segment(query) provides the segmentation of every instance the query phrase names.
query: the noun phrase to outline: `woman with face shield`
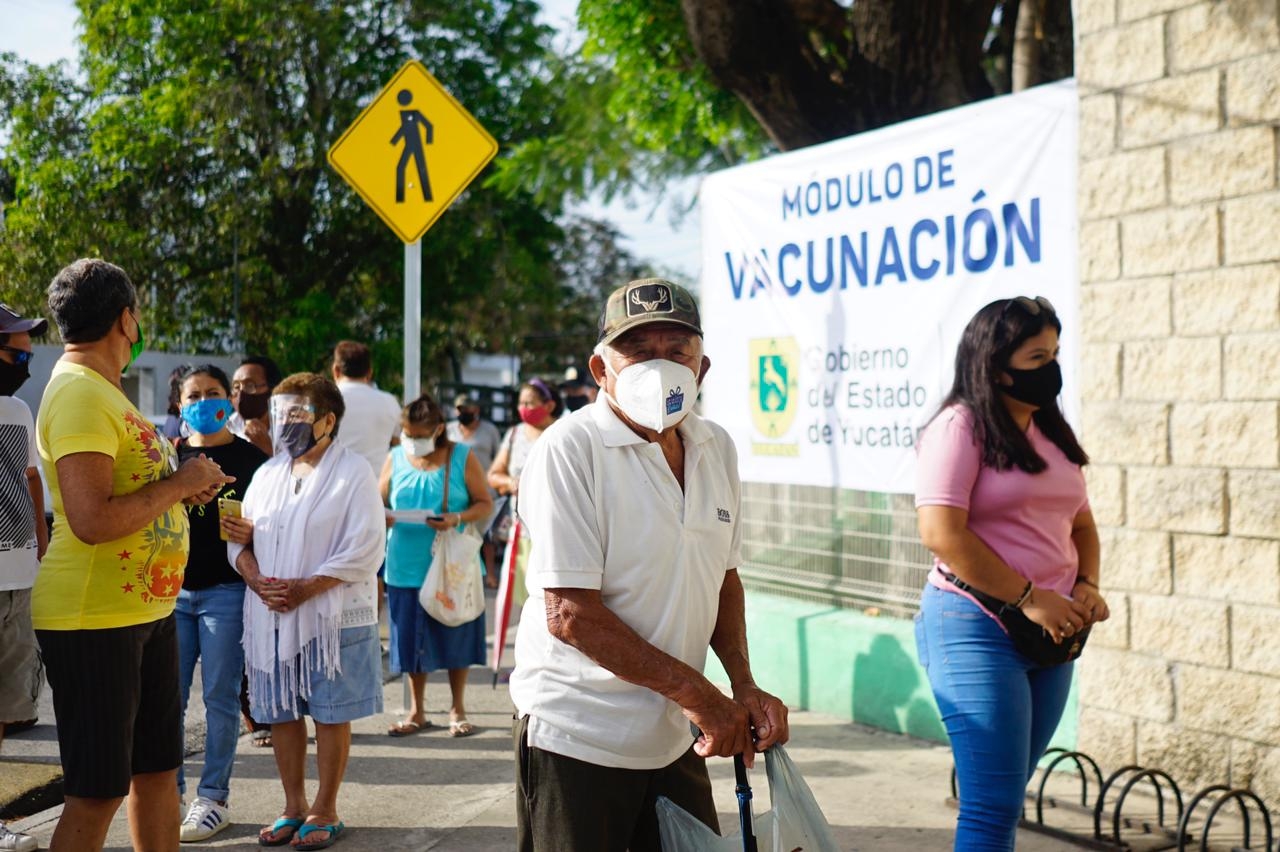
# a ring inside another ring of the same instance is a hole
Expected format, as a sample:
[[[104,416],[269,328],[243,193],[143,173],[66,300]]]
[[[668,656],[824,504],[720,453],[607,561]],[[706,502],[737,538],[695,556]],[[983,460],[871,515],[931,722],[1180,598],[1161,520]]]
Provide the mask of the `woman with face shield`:
[[[387,734],[394,737],[411,735],[432,727],[425,716],[424,695],[428,672],[447,669],[452,696],[449,733],[458,738],[476,732],[466,715],[464,696],[468,667],[485,663],[485,616],[456,627],[446,627],[428,615],[419,602],[419,593],[430,567],[436,532],[486,521],[492,512],[492,500],[479,462],[468,446],[448,439],[443,413],[432,397],[424,395],[403,408],[401,443],[392,449],[383,466],[379,484],[382,500],[393,511],[428,510],[425,523],[394,522],[387,539],[386,580],[390,626],[390,671],[410,675],[411,705],[407,717],[390,727]],[[477,555],[475,571],[484,570]]]
[[[350,721],[382,712],[380,647],[377,632],[376,574],[382,559],[385,525],[376,482],[366,460],[333,440],[345,410],[343,397],[332,381],[316,374],[302,373],[287,377],[275,388],[270,405],[274,457],[258,470],[244,497],[242,525],[252,531],[248,545],[229,544],[228,555],[248,586],[244,608],[245,660],[253,718],[272,724],[272,745],[286,800],[281,817],[260,832],[260,845],[285,846],[296,836],[295,849],[325,849],[343,830],[336,799],[350,750]],[[315,721],[319,783],[315,798],[308,803],[305,784],[307,732],[304,714]]]

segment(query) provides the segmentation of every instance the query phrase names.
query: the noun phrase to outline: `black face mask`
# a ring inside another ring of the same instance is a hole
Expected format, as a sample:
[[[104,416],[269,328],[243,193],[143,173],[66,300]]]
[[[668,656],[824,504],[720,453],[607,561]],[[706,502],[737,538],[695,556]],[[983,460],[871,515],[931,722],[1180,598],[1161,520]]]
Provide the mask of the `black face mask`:
[[[1061,368],[1059,361],[1055,360],[1034,369],[1017,369],[1007,366],[1004,371],[1012,378],[1012,385],[999,385],[1001,391],[1016,400],[1038,407],[1044,407],[1052,405],[1061,391],[1063,383]]]
[[[458,421],[461,425],[470,426],[478,420],[478,413],[467,411],[469,412],[459,412],[458,417]]]
[[[270,396],[270,393],[249,394],[241,391],[236,398],[235,405],[237,412],[246,421],[260,418],[267,413]]]
[[[584,395],[574,395],[564,397],[565,406],[570,411],[577,411],[589,403],[589,399]]]
[[[305,454],[317,444],[317,440],[314,434],[312,423],[300,423],[288,423],[282,426],[280,432],[280,444],[292,458],[296,459]]]
[[[11,396],[27,381],[30,375],[29,368],[29,363],[15,364],[0,360],[0,395]]]

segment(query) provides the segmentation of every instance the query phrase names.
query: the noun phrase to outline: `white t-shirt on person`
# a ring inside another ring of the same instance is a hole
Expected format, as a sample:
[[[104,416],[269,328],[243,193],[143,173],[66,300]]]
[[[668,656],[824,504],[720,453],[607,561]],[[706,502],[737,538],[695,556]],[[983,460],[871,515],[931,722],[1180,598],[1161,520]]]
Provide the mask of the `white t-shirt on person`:
[[[25,402],[13,396],[0,396],[0,592],[32,588],[38,571],[37,544],[33,501],[28,487],[27,470],[38,465],[33,416]]]
[[[600,589],[604,604],[647,642],[702,672],[718,612],[719,594],[726,572],[740,564],[740,485],[735,447],[725,430],[691,413],[678,427],[685,446],[685,490],[681,490],[659,446],[636,435],[616,416],[604,396],[549,428],[534,445],[521,478],[521,515],[533,543],[528,565],[528,594],[516,638],[516,666],[509,689],[520,716],[529,715],[528,745],[602,766],[636,769],[661,769],[678,759],[693,743],[690,724],[677,705],[652,690],[624,681],[572,647],[551,636],[547,628],[543,588]]]
[[[337,442],[350,448],[368,461],[376,477],[381,473],[392,442],[401,433],[401,407],[394,396],[373,386],[367,382],[341,379],[337,385],[344,399],[346,409],[338,429]]]

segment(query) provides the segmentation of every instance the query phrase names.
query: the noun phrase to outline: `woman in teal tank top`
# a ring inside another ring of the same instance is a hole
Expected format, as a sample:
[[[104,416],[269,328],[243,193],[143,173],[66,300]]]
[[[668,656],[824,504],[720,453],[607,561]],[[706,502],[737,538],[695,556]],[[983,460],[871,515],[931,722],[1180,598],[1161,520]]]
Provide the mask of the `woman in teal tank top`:
[[[445,434],[443,413],[432,397],[425,395],[407,405],[402,413],[401,444],[390,451],[379,480],[384,504],[394,511],[425,510],[443,520],[428,519],[425,524],[406,521],[393,524],[389,531],[385,577],[390,625],[390,666],[393,674],[408,673],[412,687],[409,714],[387,730],[390,736],[406,736],[432,727],[425,716],[424,694],[429,671],[448,670],[451,691],[450,734],[465,737],[476,730],[466,717],[464,694],[469,666],[484,664],[485,650],[484,616],[458,627],[446,627],[429,616],[418,602],[418,594],[430,567],[432,546],[438,531],[486,521],[492,511],[492,500],[480,465],[467,446],[450,441]],[[477,553],[475,571],[484,571]],[[445,506],[446,480],[448,484],[448,498]]]

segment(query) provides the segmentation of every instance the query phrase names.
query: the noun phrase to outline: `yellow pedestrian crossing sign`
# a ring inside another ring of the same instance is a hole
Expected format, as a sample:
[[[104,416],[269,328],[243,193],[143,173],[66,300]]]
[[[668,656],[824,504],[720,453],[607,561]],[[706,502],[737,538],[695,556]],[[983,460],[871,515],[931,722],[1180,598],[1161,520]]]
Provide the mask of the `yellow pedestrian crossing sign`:
[[[406,63],[372,102],[362,112],[328,152],[328,161],[406,244],[416,242],[497,153],[498,144],[479,123],[416,59]]]

